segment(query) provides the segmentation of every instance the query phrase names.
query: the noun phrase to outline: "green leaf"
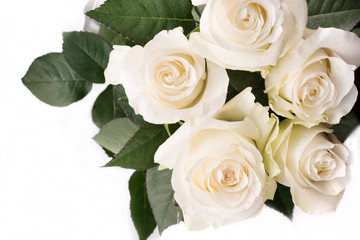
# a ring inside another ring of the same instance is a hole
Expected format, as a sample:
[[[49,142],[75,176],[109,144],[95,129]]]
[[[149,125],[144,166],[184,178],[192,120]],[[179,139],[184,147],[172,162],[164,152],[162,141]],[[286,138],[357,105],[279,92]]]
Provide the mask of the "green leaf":
[[[109,123],[105,124],[98,134],[94,136],[94,140],[101,146],[110,151],[117,154],[126,143],[134,134],[139,128],[127,118],[119,118],[111,121]]]
[[[24,77],[22,79],[23,84],[40,100],[52,106],[66,106],[81,99],[87,95],[91,89],[92,83],[84,80],[75,72],[71,69],[61,53],[50,53],[34,60]]]
[[[112,47],[109,43],[99,36],[92,33],[86,32],[67,32],[63,34],[63,53],[66,60],[73,69],[81,76],[85,79],[94,83],[105,83],[104,71],[107,66],[109,58],[109,55],[112,49]]]
[[[136,115],[133,109],[129,106],[126,94],[124,88],[120,85],[109,85],[98,97],[95,102],[92,111],[92,118],[94,123],[100,128],[105,124],[112,120],[116,118],[129,117],[136,125],[141,126],[144,122],[142,116]]]
[[[205,5],[193,6],[192,13],[192,15],[195,21],[200,22],[200,19],[203,11],[206,5],[204,4]]]
[[[229,70],[228,70],[227,71],[230,80],[228,90],[227,101],[228,101],[243,90],[248,87],[252,87],[252,92],[255,96],[256,97],[256,101],[260,103],[264,106],[268,106],[268,98],[266,94],[264,92],[265,88],[264,84],[264,80],[259,73],[255,72]]]
[[[333,132],[336,136],[341,142],[344,142],[346,139],[359,124],[359,120],[356,115],[355,112],[352,111],[349,113],[341,119],[340,123],[333,126],[334,132]]]
[[[185,35],[195,28],[195,23],[191,14],[192,6],[191,1],[185,0],[155,0],[151,1],[145,0],[108,0],[100,7],[85,14],[90,17],[102,23],[112,29],[118,32],[123,36],[141,44],[145,43],[152,39],[158,32],[165,29],[169,30],[180,26],[183,27]]]
[[[148,123],[145,123],[134,135],[126,144],[123,148],[106,166],[117,166],[125,168],[129,168],[139,170],[143,170],[148,169],[156,165],[153,158],[155,153],[158,148],[168,137],[168,135],[163,125],[156,125]]]
[[[156,227],[156,223],[147,197],[146,186],[146,171],[136,171],[131,177],[129,181],[130,201],[130,210],[132,219],[140,240],[145,240],[149,237]]]
[[[118,103],[121,107],[125,113],[128,118],[133,121],[136,125],[140,126],[143,125],[144,121],[142,116],[138,114],[136,114],[131,106],[129,105],[127,97],[121,97],[123,98],[119,98]]]
[[[351,31],[354,32],[359,38],[360,36],[360,28],[356,28]]]
[[[316,29],[319,27],[332,27],[339,28],[345,30],[351,30],[360,20],[360,0],[307,0],[308,6],[308,15],[309,15],[307,27],[312,29]]]
[[[107,149],[103,147],[102,148],[103,150],[108,157],[112,158],[116,155],[114,153]]]
[[[107,28],[107,27],[102,25],[99,30],[99,31],[98,35],[100,36],[109,42],[110,44],[115,45],[122,45],[133,46],[136,44],[130,40],[125,38],[125,37],[111,29]]]
[[[92,109],[92,118],[94,123],[100,128],[105,124],[114,119],[118,118],[127,117],[123,109],[118,102],[119,98],[126,97],[124,89],[121,85],[109,85],[97,98]]]
[[[157,223],[160,234],[168,227],[172,225],[176,224],[181,220],[183,220],[182,212],[180,208],[174,204],[174,192],[171,185],[171,180],[172,170],[166,169],[159,171],[157,166],[147,170],[146,180],[147,190],[150,205],[153,211],[154,216]]]
[[[291,220],[293,216],[294,202],[293,204],[292,197],[290,192],[290,188],[278,183],[277,184],[277,189],[273,200],[268,200],[264,203],[268,206],[282,213],[286,216]]]

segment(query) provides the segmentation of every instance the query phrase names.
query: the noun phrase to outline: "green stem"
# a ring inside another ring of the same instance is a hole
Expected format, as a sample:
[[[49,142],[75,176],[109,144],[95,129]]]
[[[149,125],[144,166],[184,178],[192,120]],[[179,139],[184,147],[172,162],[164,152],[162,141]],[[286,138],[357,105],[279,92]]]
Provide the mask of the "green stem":
[[[168,124],[164,124],[164,126],[170,138],[171,135],[171,132],[170,132]]]

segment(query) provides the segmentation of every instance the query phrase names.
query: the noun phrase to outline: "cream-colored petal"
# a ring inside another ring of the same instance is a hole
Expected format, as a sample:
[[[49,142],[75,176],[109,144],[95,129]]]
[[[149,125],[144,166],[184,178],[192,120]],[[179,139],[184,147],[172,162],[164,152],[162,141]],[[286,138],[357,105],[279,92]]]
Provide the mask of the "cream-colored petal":
[[[287,76],[289,73],[293,74],[307,59],[302,58],[297,52],[299,48],[304,41],[305,40],[300,40],[297,44],[287,51],[285,55],[279,59],[276,65],[271,67],[267,75],[266,73],[265,84],[265,92],[271,94],[275,95],[274,100],[278,95],[279,91],[281,87],[286,84],[287,80]]]
[[[233,131],[236,129],[245,129],[249,126],[241,122],[230,122],[222,121],[210,118],[195,118],[197,119],[192,119],[186,122],[169,138],[159,147],[155,154],[154,159],[155,162],[163,165],[171,169],[175,166],[178,157],[183,154],[187,154],[189,150],[190,139],[193,139],[194,136],[200,132],[205,129],[210,129],[229,130]],[[201,141],[201,135],[200,137],[199,141]]]
[[[303,36],[305,31],[308,17],[308,11],[307,2],[304,0],[283,0],[281,3],[287,7],[293,16],[295,25],[288,26],[291,28],[296,29],[296,31],[292,31],[292,35],[291,35],[285,48],[282,55],[284,55],[288,50],[299,42]]]
[[[302,54],[307,55],[319,48],[328,48],[337,53],[347,64],[353,65],[360,66],[360,57],[358,53],[360,52],[360,38],[354,33],[334,28],[318,28],[316,32],[309,36],[306,40],[306,47],[302,47],[299,53]]]
[[[124,46],[117,45],[113,46],[114,49],[110,52],[108,65],[104,72],[105,78],[105,83],[111,84],[114,85],[121,84],[121,72],[123,71],[125,64],[125,60],[128,53],[131,52],[131,47],[127,46]]]
[[[292,129],[291,136],[290,135],[288,150],[286,162],[286,167],[294,179],[298,184],[306,185],[300,175],[299,166],[303,154],[307,152],[306,150],[310,151],[312,147],[316,147],[317,144],[322,144],[315,137],[321,133],[330,133],[333,131],[324,126],[320,125],[313,127],[309,129],[301,125],[294,125]]]
[[[202,4],[207,4],[210,0],[191,0],[193,5],[195,6],[204,5]]]
[[[272,147],[274,146],[272,146],[277,139],[279,135],[279,126],[278,119],[275,115],[271,115],[276,119],[276,121],[267,141],[263,152],[264,164],[266,170],[269,176],[269,178],[273,178],[281,173],[281,171],[278,164],[277,163],[274,158],[274,154],[276,150],[277,149]]]
[[[239,70],[260,71],[262,66],[271,65],[275,65],[277,58],[273,56],[266,55],[258,53],[251,53],[235,52],[227,50],[220,46],[210,42],[203,38],[200,33],[195,32],[190,35],[190,45],[194,52],[199,55],[219,65],[228,69]]]
[[[291,186],[293,179],[291,174],[286,167],[286,162],[288,158],[287,155],[288,153],[289,141],[293,125],[293,121],[287,119],[280,122],[279,127],[279,131],[274,141],[271,142],[271,151],[268,151],[267,154],[271,154],[272,159],[272,164],[277,168],[280,170],[279,174],[275,176],[276,181],[282,184],[287,186]],[[263,160],[265,161],[269,161],[268,157]],[[274,131],[274,136],[276,133]]]
[[[151,104],[144,104],[142,110],[137,112],[141,113],[146,121],[157,124],[166,123],[175,123],[180,120],[184,120],[186,121],[194,117],[209,117],[225,104],[229,79],[225,69],[208,61],[207,66],[207,77],[204,84],[204,89],[194,103],[187,107],[180,109],[175,109],[161,103],[150,97],[138,95],[138,98],[142,98],[144,99],[149,98],[143,101],[151,102]]]
[[[328,121],[329,123],[336,124],[340,122],[341,117],[342,117],[349,113],[353,107],[356,101],[358,95],[358,91],[355,85],[353,85],[351,89],[348,93],[342,100],[336,108],[334,108],[327,110],[326,114],[327,114],[329,120]]]
[[[264,148],[269,135],[277,121],[275,117],[269,117],[268,107],[264,107],[260,104],[255,102],[255,96],[251,93],[251,89],[252,88],[248,87],[224,105],[214,116],[214,118],[229,121],[242,121],[245,117],[249,117],[255,124],[259,130],[260,134],[258,138],[253,140],[257,141],[256,142],[258,149],[262,152]]]
[[[339,193],[339,194],[334,196],[323,194],[313,189],[309,188],[303,188],[295,185],[291,187],[290,191],[291,191],[293,201],[295,205],[305,212],[310,214],[319,215],[334,212],[342,198],[343,192]]]
[[[340,102],[349,92],[354,85],[354,72],[356,68],[354,65],[350,65],[345,63],[341,58],[331,57],[329,58],[330,72],[330,76],[331,80],[335,87],[337,95],[335,100],[334,98],[334,101],[333,106],[337,106]]]
[[[184,214],[184,222],[187,229],[191,231],[199,231],[204,229],[209,226],[211,222],[208,220],[210,220],[208,216],[201,216],[193,214]]]

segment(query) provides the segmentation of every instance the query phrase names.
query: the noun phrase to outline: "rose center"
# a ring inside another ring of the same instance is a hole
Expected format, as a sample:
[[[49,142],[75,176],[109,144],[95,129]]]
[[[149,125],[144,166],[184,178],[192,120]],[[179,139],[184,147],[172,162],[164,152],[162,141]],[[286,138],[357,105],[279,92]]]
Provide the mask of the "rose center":
[[[317,96],[318,90],[316,89],[311,89],[309,94],[310,94],[311,97],[314,97],[316,94]]]
[[[244,28],[246,29],[250,27],[252,22],[253,21],[250,21],[255,19],[251,19],[251,17],[249,13],[247,13],[245,17],[238,19],[240,20],[236,22],[238,23],[236,24],[238,28]]]
[[[334,156],[327,150],[319,150],[312,154],[309,160],[310,160],[310,165],[309,163],[310,168],[309,177],[314,181],[321,181],[329,179],[331,179],[337,166],[335,159],[334,161]]]
[[[212,174],[215,185],[221,186],[224,187],[234,187],[243,182],[245,186],[246,185],[248,174],[247,168],[238,163],[231,160],[227,160],[216,168],[214,169]]]
[[[328,151],[323,158],[320,160],[315,162],[315,167],[317,170],[318,175],[322,175],[320,174],[327,171],[332,171],[335,167],[335,162],[330,153]]]
[[[182,63],[177,61],[172,61],[174,62],[168,62],[159,64],[155,71],[156,75],[154,78],[155,78],[155,84],[166,88],[176,88],[186,81],[185,72],[185,68]]]
[[[205,78],[198,73],[199,69],[196,65],[194,58],[190,55],[182,53],[178,53],[176,54],[169,54],[160,58],[150,66],[152,78],[148,78],[147,85],[148,92],[156,99],[174,108],[180,109],[191,105],[196,100],[203,89],[204,81],[201,81]]]
[[[236,180],[234,171],[231,169],[224,169],[226,170],[222,170],[222,174],[223,176],[221,180],[221,183],[224,185],[232,185],[234,182]]]
[[[305,81],[303,85],[300,88],[298,93],[298,97],[300,102],[301,103],[308,107],[320,105],[326,102],[327,101],[326,96],[328,95],[329,91],[329,77],[324,73],[320,72],[315,75],[316,76],[311,77]]]
[[[228,16],[230,20],[230,21],[237,29],[242,30],[256,30],[256,29],[260,30],[259,26],[257,25],[262,25],[263,21],[263,16],[261,16],[262,10],[261,12],[261,7],[256,4],[249,4],[249,5],[245,7],[240,5],[236,6],[235,6],[229,11]]]

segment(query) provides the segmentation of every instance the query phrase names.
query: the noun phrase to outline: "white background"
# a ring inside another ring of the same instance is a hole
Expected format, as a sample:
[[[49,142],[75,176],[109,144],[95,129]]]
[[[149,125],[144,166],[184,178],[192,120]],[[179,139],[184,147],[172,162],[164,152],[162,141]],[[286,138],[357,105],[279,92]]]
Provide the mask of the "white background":
[[[92,240],[138,239],[129,215],[129,196],[127,183],[132,171],[118,168],[101,168],[109,159],[92,139],[99,129],[91,121],[91,107],[98,94],[104,89],[105,85],[95,85],[89,95],[81,101],[64,108],[51,107],[39,101],[22,85],[21,79],[34,59],[49,52],[60,52],[62,47],[62,32],[82,29],[84,22],[83,9],[88,0],[20,0],[20,1],[1,1],[0,59],[0,239],[9,240]],[[293,223],[280,214],[266,207],[257,217],[215,230],[210,228],[200,232],[187,232],[182,224],[171,227],[164,232],[161,239],[258,239],[263,236],[269,239],[301,238],[353,239],[360,234],[359,228],[360,206],[360,168],[359,159],[355,159],[352,167],[353,178],[336,213],[319,217],[306,215],[296,208]],[[357,136],[347,144],[354,150],[354,155],[359,156],[360,145],[359,140],[360,131],[358,127]],[[156,230],[151,239],[160,239]]]

